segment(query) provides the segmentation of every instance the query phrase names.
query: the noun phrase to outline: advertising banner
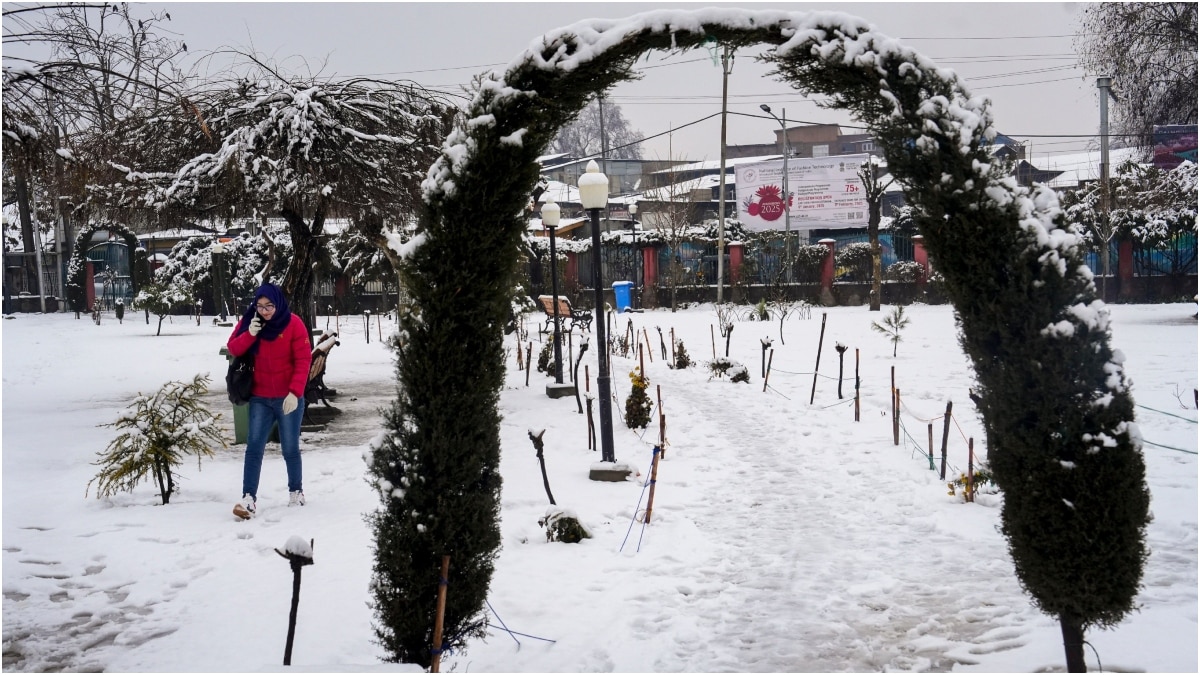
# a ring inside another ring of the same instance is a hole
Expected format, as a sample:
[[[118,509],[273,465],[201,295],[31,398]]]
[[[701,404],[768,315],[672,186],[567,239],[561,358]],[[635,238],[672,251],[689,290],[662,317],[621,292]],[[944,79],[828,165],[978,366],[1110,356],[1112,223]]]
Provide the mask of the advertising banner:
[[[1154,127],[1153,165],[1166,171],[1174,168],[1184,161],[1197,162],[1197,125],[1163,125]]]
[[[813,158],[789,158],[787,187],[791,199],[786,199],[783,194],[783,160],[739,165],[735,175],[738,204],[738,218],[746,229],[751,231],[786,230],[785,202],[790,202],[790,226],[793,231],[866,227],[868,216],[864,190],[857,174],[859,167],[869,159],[867,154]]]

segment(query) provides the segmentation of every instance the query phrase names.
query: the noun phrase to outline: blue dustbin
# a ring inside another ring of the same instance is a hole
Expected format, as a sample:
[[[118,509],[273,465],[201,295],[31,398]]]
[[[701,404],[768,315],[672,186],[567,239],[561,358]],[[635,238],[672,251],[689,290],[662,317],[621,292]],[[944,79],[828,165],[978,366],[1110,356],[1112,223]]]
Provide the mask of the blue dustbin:
[[[620,281],[612,283],[617,311],[624,312],[631,310],[632,306],[631,297],[631,290],[634,284],[629,281]]]

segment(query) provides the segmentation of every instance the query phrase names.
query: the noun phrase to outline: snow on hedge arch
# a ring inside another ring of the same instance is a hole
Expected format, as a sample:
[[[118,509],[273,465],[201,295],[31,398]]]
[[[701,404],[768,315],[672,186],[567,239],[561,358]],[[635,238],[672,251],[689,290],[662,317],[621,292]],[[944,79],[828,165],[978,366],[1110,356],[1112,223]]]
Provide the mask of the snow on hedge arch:
[[[853,17],[836,13],[803,13],[715,8],[695,11],[658,10],[618,20],[587,20],[546,33],[500,72],[481,78],[464,120],[449,137],[425,181],[421,234],[405,248],[405,276],[416,309],[402,321],[397,413],[390,438],[397,457],[431,472],[447,471],[437,453],[469,453],[472,472],[495,472],[499,455],[497,396],[503,383],[502,334],[524,211],[538,176],[537,160],[560,127],[599,92],[633,76],[631,66],[648,50],[682,50],[713,42],[740,47],[763,44],[777,76],[805,94],[827,97],[829,106],[848,110],[875,135],[892,171],[905,191],[959,318],[965,350],[974,362],[995,475],[1007,493],[1004,526],[1023,583],[1043,610],[1086,626],[1113,622],[1127,611],[1140,578],[1140,567],[1095,605],[1061,597],[1052,586],[1078,584],[1079,567],[1064,564],[1058,577],[1024,569],[1018,551],[1028,543],[1029,518],[1048,518],[1041,528],[1064,536],[1064,543],[1045,546],[1037,554],[1055,559],[1074,547],[1086,566],[1144,557],[1144,473],[1122,358],[1108,346],[1107,314],[1081,257],[1080,238],[1063,220],[1056,196],[1046,188],[1023,188],[990,161],[981,145],[995,136],[987,100],[970,96],[956,75]],[[1091,466],[1094,455],[1119,457],[1134,515],[1109,529],[1080,528],[1070,511],[1098,504],[1087,492],[1112,472]],[[1081,545],[1081,537],[1121,535],[1135,542],[1110,554]],[[1055,474],[1062,494],[1021,489],[1021,481],[1034,471]],[[429,533],[431,546],[453,549],[455,534]],[[401,476],[376,460],[376,472],[395,485]],[[490,556],[477,570],[490,576]],[[478,480],[478,473],[457,480]]]

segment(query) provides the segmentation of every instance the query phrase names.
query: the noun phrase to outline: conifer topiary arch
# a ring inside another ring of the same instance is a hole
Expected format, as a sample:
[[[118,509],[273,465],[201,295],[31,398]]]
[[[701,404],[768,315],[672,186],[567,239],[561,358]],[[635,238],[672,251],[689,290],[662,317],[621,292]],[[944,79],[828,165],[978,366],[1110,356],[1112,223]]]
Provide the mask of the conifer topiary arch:
[[[106,221],[91,222],[77,234],[67,272],[66,296],[72,311],[79,312],[91,310],[86,306],[87,253],[91,246],[91,241],[96,232],[107,231],[122,238],[127,247],[129,254],[131,290],[134,296],[150,281],[149,263],[135,233],[123,224]]]
[[[1146,552],[1144,540],[1148,495],[1123,360],[1109,345],[1106,311],[1097,296],[1074,229],[1067,227],[1052,191],[1019,187],[980,147],[994,134],[987,101],[970,97],[955,75],[854,18],[841,14],[709,9],[696,11],[660,10],[620,20],[588,20],[545,34],[503,72],[481,79],[464,120],[449,137],[425,182],[421,232],[408,250],[403,276],[413,299],[413,311],[402,317],[397,361],[398,397],[388,413],[388,429],[371,458],[371,476],[381,493],[381,508],[372,517],[377,543],[374,589],[377,637],[393,659],[428,664],[437,568],[444,553],[454,559],[445,630],[460,644],[483,629],[478,624],[499,543],[499,395],[504,375],[502,336],[526,205],[539,173],[536,161],[557,131],[596,94],[628,78],[637,58],[649,50],[680,50],[715,41],[737,47],[762,44],[774,47],[764,55],[781,78],[806,94],[828,97],[830,106],[849,110],[874,133],[910,204],[957,311],[965,350],[974,362],[995,477],[1006,494],[1002,521],[1021,582],[1041,609],[1061,619],[1071,670],[1082,666],[1082,647],[1075,634],[1090,626],[1115,624],[1132,609]]]

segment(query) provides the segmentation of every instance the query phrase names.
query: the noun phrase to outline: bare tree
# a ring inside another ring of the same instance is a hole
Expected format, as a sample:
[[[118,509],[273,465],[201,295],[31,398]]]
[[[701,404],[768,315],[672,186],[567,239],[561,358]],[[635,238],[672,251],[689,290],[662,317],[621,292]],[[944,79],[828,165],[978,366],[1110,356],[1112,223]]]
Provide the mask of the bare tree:
[[[1197,124],[1197,4],[1193,2],[1175,2],[1117,3],[1104,2],[1086,4],[1082,14],[1075,44],[1081,66],[1091,74],[1113,76],[1117,98],[1114,108],[1115,127],[1122,133],[1134,136],[1142,148],[1151,145],[1150,137],[1156,124]]]
[[[601,121],[601,106],[598,100],[592,100],[572,122],[562,128],[550,144],[549,152],[564,153],[577,157],[599,156],[607,148],[608,157],[616,159],[640,159],[642,155],[640,141],[644,138],[640,131],[632,129],[623,115],[620,106],[606,101],[603,105],[603,125]]]
[[[96,165],[85,165],[84,157],[107,157],[122,140],[114,133],[121,120],[140,110],[175,100],[184,76],[176,65],[186,46],[159,33],[159,25],[170,18],[165,12],[134,16],[127,4],[68,3],[30,6],[7,5],[3,13],[3,125],[6,143],[5,181],[13,185],[13,199],[19,203],[25,251],[34,251],[33,222],[54,223],[60,254],[66,256],[72,236],[70,215],[86,202],[86,185],[95,175]]]
[[[669,260],[666,270],[666,279],[670,292],[670,305],[672,313],[677,311],[677,291],[685,277],[686,270],[681,254],[682,245],[696,236],[705,234],[702,227],[694,225],[696,202],[693,189],[697,181],[680,181],[673,169],[667,172],[668,185],[643,192],[643,222],[653,227],[654,236],[668,248]]]
[[[867,161],[859,167],[858,176],[863,186],[868,207],[868,234],[871,250],[872,284],[869,300],[869,311],[880,311],[882,268],[882,254],[879,238],[879,228],[881,220],[882,197],[885,191],[893,183],[893,178],[882,179],[884,170],[879,159],[874,156],[869,156]]]
[[[361,78],[343,81],[328,81],[286,76],[249,55],[252,65],[249,74],[188,97],[196,102],[175,113],[173,125],[194,116],[202,128],[189,134],[191,154],[178,165],[156,172],[128,172],[130,186],[145,180],[156,186],[145,200],[159,209],[182,208],[199,211],[278,214],[288,223],[293,251],[282,286],[297,313],[310,325],[316,279],[314,265],[322,251],[326,219],[341,216],[357,224],[374,244],[398,248],[386,234],[394,223],[406,221],[420,203],[420,183],[447,130],[453,111],[440,97],[416,85]],[[163,122],[155,120],[147,129]]]

